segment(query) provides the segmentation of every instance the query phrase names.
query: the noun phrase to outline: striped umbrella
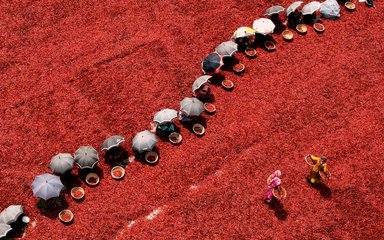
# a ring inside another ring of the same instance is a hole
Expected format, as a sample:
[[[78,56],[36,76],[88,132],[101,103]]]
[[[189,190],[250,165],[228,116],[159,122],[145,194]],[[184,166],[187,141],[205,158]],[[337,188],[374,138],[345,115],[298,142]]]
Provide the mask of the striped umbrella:
[[[180,103],[180,110],[186,114],[188,116],[199,116],[204,110],[204,103],[198,99],[194,97],[185,97]]]
[[[192,86],[192,92],[195,92],[197,90],[213,76],[206,75],[204,75],[200,77],[195,80]]]
[[[24,213],[22,205],[12,205],[4,209],[0,214],[0,223],[10,224],[17,221],[18,217]]]
[[[41,198],[45,200],[47,200],[54,197],[58,197],[60,194],[60,192],[64,187],[60,179],[60,177],[50,174],[43,174],[36,176],[32,184],[32,187],[33,195]]]
[[[99,159],[98,152],[91,146],[80,146],[78,150],[74,153],[75,161],[76,164],[82,169],[88,168],[91,169],[100,161]]]
[[[277,14],[284,11],[285,10],[284,7],[280,6],[273,6],[269,8],[268,8],[264,14],[264,16],[271,16],[269,15]]]
[[[296,1],[292,3],[286,10],[286,16],[288,16],[295,11],[296,11],[296,9],[302,5],[303,1]]]
[[[4,223],[0,223],[0,238],[6,237],[7,233],[13,229],[10,226],[10,225]]]
[[[102,150],[106,150],[107,151],[112,148],[115,147],[119,146],[119,144],[125,141],[124,137],[123,137],[119,135],[114,135],[104,140],[101,147],[102,147]]]
[[[238,44],[232,41],[225,41],[227,42],[223,42],[215,48],[215,50],[220,56],[225,57],[232,57],[234,53],[236,53],[238,50]]]
[[[312,14],[316,11],[320,9],[321,3],[316,1],[313,1],[303,6],[302,11],[302,15],[307,15]]]
[[[136,134],[132,141],[132,148],[140,153],[147,151],[151,151],[157,143],[157,140],[155,135],[149,131],[147,129]]]
[[[165,123],[170,122],[175,118],[177,117],[177,111],[172,109],[162,109],[161,111],[157,112],[154,116],[153,121],[158,123],[161,124]]]
[[[52,158],[49,167],[53,173],[62,174],[72,169],[75,161],[71,154],[67,153],[60,153]]]

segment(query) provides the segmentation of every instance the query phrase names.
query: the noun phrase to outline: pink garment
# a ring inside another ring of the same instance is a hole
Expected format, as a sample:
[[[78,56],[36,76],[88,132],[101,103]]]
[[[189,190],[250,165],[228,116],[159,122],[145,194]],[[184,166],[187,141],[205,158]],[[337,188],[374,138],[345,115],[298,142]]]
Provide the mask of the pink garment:
[[[281,171],[279,170],[277,170],[269,176],[267,180],[268,188],[266,194],[264,198],[265,201],[269,202],[272,200],[273,196],[272,192],[274,188],[281,185]]]

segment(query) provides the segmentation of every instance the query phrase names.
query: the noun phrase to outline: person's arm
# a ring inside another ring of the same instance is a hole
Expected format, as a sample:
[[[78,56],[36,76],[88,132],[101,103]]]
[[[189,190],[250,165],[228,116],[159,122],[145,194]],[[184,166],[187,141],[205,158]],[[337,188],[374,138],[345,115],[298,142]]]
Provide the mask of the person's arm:
[[[330,175],[329,177],[329,173],[326,166],[326,163],[323,163],[322,166],[322,170],[325,174],[328,179],[329,179]]]
[[[320,161],[320,157],[316,157],[315,155],[310,155],[310,157],[314,165],[315,165]]]

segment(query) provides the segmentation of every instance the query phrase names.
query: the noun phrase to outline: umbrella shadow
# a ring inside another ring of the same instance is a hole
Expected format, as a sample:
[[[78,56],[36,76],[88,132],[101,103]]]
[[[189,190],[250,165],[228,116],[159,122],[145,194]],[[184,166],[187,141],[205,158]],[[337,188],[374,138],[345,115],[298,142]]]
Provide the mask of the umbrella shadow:
[[[76,175],[71,172],[68,173],[60,177],[63,184],[65,186],[64,193],[69,194],[70,194],[71,189],[74,187],[80,186],[81,185],[81,181],[78,175]]]
[[[156,135],[161,141],[165,142],[169,142],[169,135],[172,133],[170,132],[163,132],[157,128],[156,129]],[[174,132],[180,133],[180,127],[178,127],[175,123],[174,125],[173,123],[174,129],[173,133]]]
[[[100,181],[104,178],[104,174],[102,169],[98,166],[96,165],[94,168],[90,169],[80,169],[78,170],[78,174],[82,182],[86,183],[86,176],[90,173],[94,173],[98,175],[100,180]],[[90,187],[96,187],[97,185],[92,186],[87,184]]]
[[[235,65],[240,63],[240,60],[234,56],[232,57],[228,57],[223,59],[224,65],[221,69],[223,70],[221,71],[228,72],[232,72],[233,70],[233,66],[235,66]],[[222,83],[220,82],[224,80],[225,79],[220,79],[222,80],[220,81],[218,81],[220,85]],[[240,50],[242,51],[246,50],[244,49],[245,50]]]
[[[319,17],[315,11],[313,14],[311,14],[303,15],[302,20],[303,23],[307,25],[311,26],[315,23],[323,23],[323,22],[320,17],[320,15]]]
[[[200,124],[206,129],[207,127],[206,119],[202,116],[197,116],[199,117],[194,117],[191,122],[185,123],[181,123],[185,129],[186,129],[195,135],[200,138],[204,136],[204,134],[202,135],[198,135],[194,133],[193,129],[193,125],[197,123]]]
[[[158,155],[158,161],[154,163],[150,163],[145,160],[145,157],[146,153],[150,152],[150,151],[146,151],[141,153],[135,150],[134,151],[135,160],[140,163],[145,165],[154,166],[158,165],[161,159],[160,155],[160,151],[158,147],[156,145],[151,151],[156,152]]]
[[[270,41],[274,43],[275,44],[276,44],[276,40],[274,40],[274,38],[270,35],[257,34],[256,38],[253,44],[253,47],[258,47],[264,49],[266,51],[268,51],[265,46],[266,45],[264,45],[266,41]]]
[[[22,238],[23,233],[24,233],[28,226],[28,224],[23,222],[22,219],[24,216],[28,216],[26,214],[22,214],[22,215],[18,217],[18,219],[14,222],[10,224],[10,225],[12,229],[7,235],[13,239],[16,238]]]
[[[104,158],[106,163],[112,168],[115,166],[120,166],[124,167],[129,164],[129,155],[127,150],[120,146],[116,146],[118,147],[114,147],[109,150],[105,152]]]
[[[51,219],[53,219],[57,218],[59,213],[63,210],[68,208],[68,203],[65,198],[64,195],[60,195],[59,197],[52,198],[47,200],[39,199],[38,205],[39,211],[40,209],[41,214]]]
[[[193,96],[195,97],[204,103],[208,102],[212,102],[210,103],[214,102],[214,95],[211,91],[209,94],[201,95]]]
[[[270,17],[270,19],[275,25],[274,33],[279,34],[280,34],[284,31],[286,26],[283,23],[280,17],[279,18],[279,14],[272,14]]]
[[[275,214],[276,217],[280,220],[286,220],[288,216],[288,212],[285,210],[283,205],[279,200],[274,197],[273,198],[270,203],[266,203],[268,204],[270,209],[274,210]]]
[[[346,2],[351,1],[349,0],[338,0],[336,1],[340,4],[338,5],[344,6]]]
[[[225,78],[223,74],[215,74],[215,76],[214,74],[210,80],[210,84],[216,86],[221,86],[221,83]],[[222,69],[227,67],[225,64],[222,68]]]
[[[318,190],[320,194],[323,198],[327,199],[331,198],[332,194],[332,190],[325,184],[322,182],[313,184],[306,178],[307,181],[310,186],[315,189]]]

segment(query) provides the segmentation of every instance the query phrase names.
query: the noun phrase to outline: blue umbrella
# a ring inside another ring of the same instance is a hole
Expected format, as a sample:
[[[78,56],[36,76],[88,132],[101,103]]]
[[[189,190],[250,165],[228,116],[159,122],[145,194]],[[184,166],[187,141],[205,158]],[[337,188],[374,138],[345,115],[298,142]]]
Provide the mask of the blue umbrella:
[[[219,54],[217,53],[210,53],[202,62],[202,69],[204,74],[218,72],[220,68],[223,64],[222,60]]]
[[[340,7],[337,1],[335,0],[327,0],[321,4],[320,11],[321,15],[325,18],[330,19],[335,19],[339,17],[340,17]]]

